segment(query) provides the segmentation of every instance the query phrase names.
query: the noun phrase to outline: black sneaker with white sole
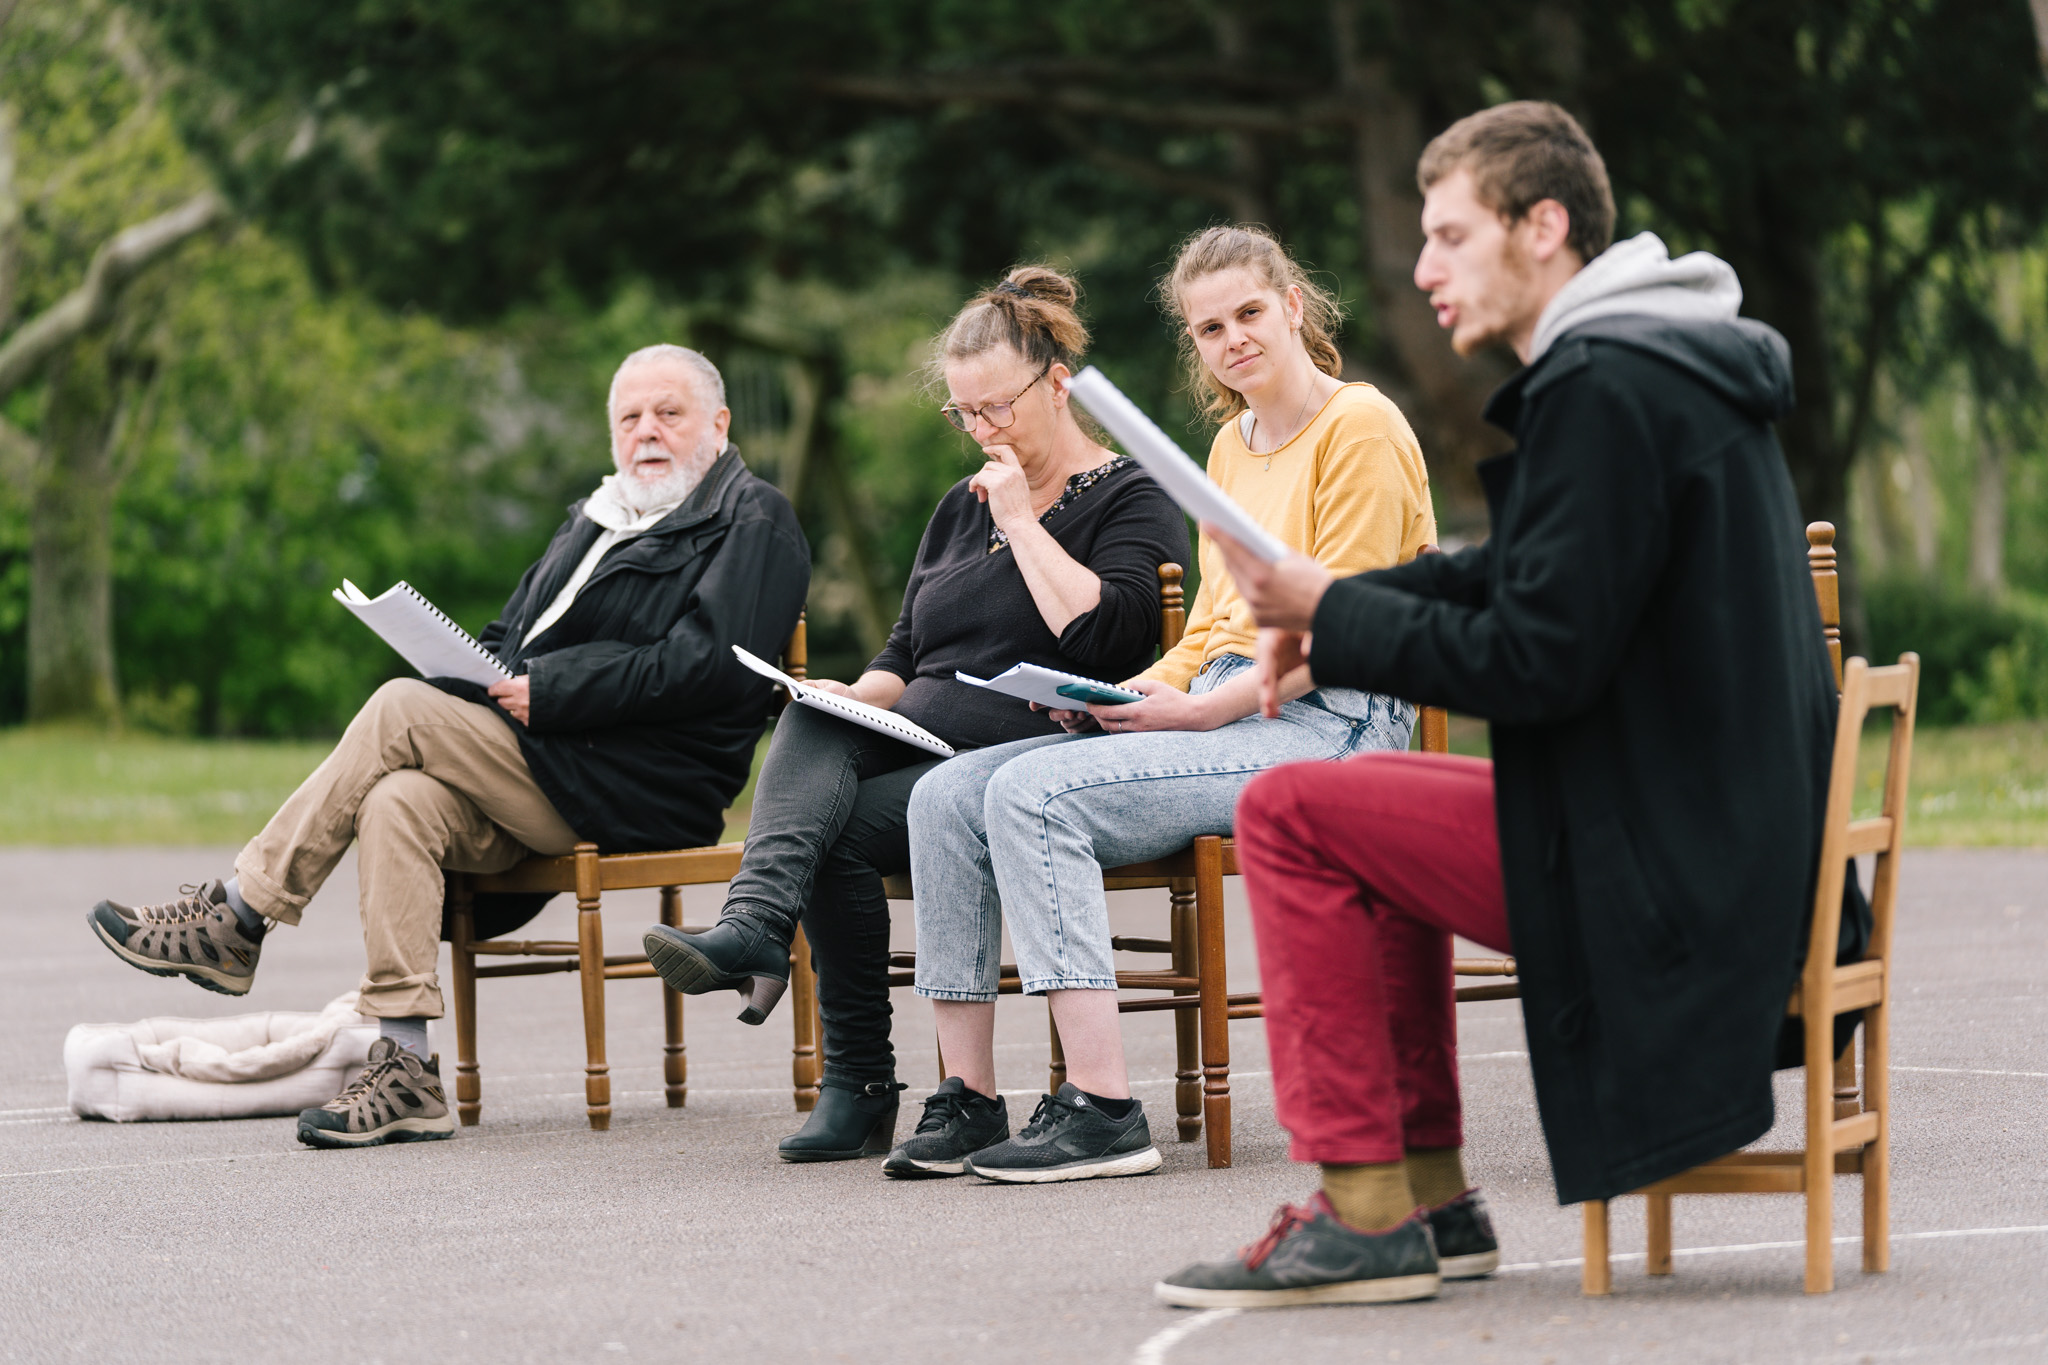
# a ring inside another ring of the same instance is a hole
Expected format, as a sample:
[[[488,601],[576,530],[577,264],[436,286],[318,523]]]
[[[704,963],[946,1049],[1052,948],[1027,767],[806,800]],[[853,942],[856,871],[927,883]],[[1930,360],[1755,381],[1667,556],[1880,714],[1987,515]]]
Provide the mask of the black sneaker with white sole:
[[[1170,1305],[1203,1309],[1288,1307],[1301,1305],[1391,1303],[1434,1297],[1440,1290],[1441,1273],[1428,1222],[1420,1212],[1383,1233],[1364,1232],[1341,1222],[1320,1190],[1306,1205],[1281,1207],[1265,1235],[1229,1260],[1195,1264],[1155,1284],[1155,1297]]]
[[[1450,1201],[1427,1210],[1427,1214],[1443,1278],[1450,1280],[1476,1279],[1492,1274],[1500,1264],[1499,1246],[1484,1197],[1475,1187]]]
[[[1000,1096],[991,1098],[968,1089],[959,1077],[948,1077],[927,1101],[914,1134],[891,1152],[882,1169],[886,1175],[897,1178],[941,1177],[964,1174],[966,1157],[1004,1141],[1009,1135],[1006,1103]]]
[[[1038,1183],[1141,1174],[1157,1169],[1163,1160],[1151,1140],[1142,1105],[1133,1100],[1127,1117],[1113,1120],[1072,1083],[1066,1083],[1054,1094],[1043,1096],[1029,1123],[1013,1138],[972,1154],[964,1163],[965,1171],[991,1181],[1010,1183]]]

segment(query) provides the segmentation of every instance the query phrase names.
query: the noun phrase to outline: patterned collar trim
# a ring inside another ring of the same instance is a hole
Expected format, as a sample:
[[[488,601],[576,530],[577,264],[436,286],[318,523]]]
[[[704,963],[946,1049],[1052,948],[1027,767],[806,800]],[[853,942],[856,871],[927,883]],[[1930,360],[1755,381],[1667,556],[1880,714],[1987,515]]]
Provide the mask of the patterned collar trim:
[[[1039,523],[1043,525],[1072,500],[1112,474],[1134,463],[1131,457],[1120,454],[1104,464],[1071,476],[1058,497],[1039,518]],[[1008,536],[1001,528],[992,525],[987,552],[992,554],[1008,545]]]

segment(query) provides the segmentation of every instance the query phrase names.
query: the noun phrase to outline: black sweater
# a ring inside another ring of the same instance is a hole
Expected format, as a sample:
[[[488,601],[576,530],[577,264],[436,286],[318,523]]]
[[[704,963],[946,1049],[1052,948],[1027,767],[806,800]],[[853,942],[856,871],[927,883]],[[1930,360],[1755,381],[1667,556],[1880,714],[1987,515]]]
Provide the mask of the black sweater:
[[[1100,604],[1072,620],[1057,638],[1047,626],[1008,547],[989,552],[992,517],[963,479],[944,495],[925,532],[904,593],[902,612],[886,646],[868,667],[904,678],[908,686],[893,710],[963,749],[1059,732],[1058,725],[1020,700],[957,682],[955,670],[986,679],[1024,662],[1115,682],[1141,672],[1154,658],[1159,622],[1159,564],[1188,562],[1187,522],[1177,505],[1135,464],[1111,472],[1049,513],[1042,524],[1068,554],[1103,580]]]

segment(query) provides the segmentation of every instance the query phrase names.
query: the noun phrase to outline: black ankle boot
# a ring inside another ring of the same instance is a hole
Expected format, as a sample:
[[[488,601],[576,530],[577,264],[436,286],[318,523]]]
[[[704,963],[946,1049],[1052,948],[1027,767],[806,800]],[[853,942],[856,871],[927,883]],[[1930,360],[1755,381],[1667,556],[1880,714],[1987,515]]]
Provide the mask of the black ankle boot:
[[[758,920],[733,914],[702,933],[691,934],[666,925],[651,926],[643,936],[643,946],[654,969],[669,986],[684,994],[701,994],[722,989],[736,989],[747,1002],[738,1019],[753,1026],[765,1022],[787,987],[790,968],[789,946]]]
[[[858,1090],[842,1088],[827,1081],[802,1130],[779,1143],[778,1154],[787,1162],[835,1161],[884,1156],[891,1150],[899,1108],[898,1093],[907,1087],[900,1083],[872,1082]]]

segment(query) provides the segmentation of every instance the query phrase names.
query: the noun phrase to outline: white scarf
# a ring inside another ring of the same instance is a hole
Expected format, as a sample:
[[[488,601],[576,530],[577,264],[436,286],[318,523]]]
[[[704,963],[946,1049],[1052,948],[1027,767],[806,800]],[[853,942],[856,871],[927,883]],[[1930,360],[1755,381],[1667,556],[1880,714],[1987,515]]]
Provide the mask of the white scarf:
[[[618,474],[609,474],[585,503],[581,515],[603,528],[567,582],[522,638],[520,648],[524,648],[566,613],[607,552],[619,544],[645,533],[674,511],[696,490],[694,486],[671,501],[642,512],[625,501]]]

